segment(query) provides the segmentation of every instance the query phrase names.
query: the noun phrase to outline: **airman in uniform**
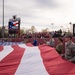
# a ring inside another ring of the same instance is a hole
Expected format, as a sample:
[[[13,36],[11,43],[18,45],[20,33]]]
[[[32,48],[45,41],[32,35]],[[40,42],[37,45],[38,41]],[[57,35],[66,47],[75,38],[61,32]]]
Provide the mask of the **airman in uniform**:
[[[66,59],[74,63],[75,63],[75,44],[72,40],[72,35],[73,34],[69,33],[65,35],[65,52],[64,56],[65,54],[65,59]]]

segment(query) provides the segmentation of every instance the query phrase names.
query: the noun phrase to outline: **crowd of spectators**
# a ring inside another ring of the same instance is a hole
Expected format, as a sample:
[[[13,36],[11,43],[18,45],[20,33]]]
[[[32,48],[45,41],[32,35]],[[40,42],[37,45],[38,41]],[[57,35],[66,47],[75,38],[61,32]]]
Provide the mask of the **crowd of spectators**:
[[[49,34],[51,34],[53,38],[60,37],[64,36],[62,35],[62,31],[60,29],[59,31],[47,32],[42,32],[30,33],[23,34],[20,36],[18,37],[23,38],[35,38],[33,37],[38,38],[49,38]]]

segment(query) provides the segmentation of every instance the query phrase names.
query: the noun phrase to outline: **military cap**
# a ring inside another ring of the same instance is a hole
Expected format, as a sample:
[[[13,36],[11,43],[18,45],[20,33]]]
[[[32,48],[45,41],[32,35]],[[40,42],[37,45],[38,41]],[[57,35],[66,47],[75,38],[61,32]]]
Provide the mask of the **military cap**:
[[[69,32],[70,33],[66,33],[65,35],[65,38],[72,38],[73,34]]]

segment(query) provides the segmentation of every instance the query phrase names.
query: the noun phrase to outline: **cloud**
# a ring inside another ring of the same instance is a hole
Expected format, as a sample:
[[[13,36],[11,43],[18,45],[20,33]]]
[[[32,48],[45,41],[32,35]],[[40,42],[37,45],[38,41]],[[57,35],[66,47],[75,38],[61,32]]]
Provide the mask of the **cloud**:
[[[75,21],[75,14],[74,16],[75,12],[74,10],[75,8],[75,1],[73,0],[5,0],[5,25],[8,25],[8,22],[10,18],[12,18],[13,15],[18,15],[16,16],[21,18],[21,27],[30,28],[33,24],[36,28],[37,27],[38,30],[43,28],[47,28],[51,29],[52,27],[51,28],[51,23],[54,23],[55,26],[54,27],[55,30],[59,29],[62,24],[64,28],[65,26],[66,28],[65,24],[68,24],[70,21],[74,23]],[[2,25],[2,0],[0,0],[0,10],[1,8],[0,13],[1,13],[0,16],[1,17],[0,21],[0,25]]]
[[[53,8],[58,7],[58,3],[54,0],[36,0],[38,6],[42,8]]]

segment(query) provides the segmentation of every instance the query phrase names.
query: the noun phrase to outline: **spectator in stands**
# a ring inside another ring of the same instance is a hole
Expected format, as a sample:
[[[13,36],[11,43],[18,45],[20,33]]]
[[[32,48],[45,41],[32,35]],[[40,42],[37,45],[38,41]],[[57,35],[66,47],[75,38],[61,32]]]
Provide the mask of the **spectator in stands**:
[[[36,46],[37,46],[37,41],[35,37],[34,38],[33,45]]]
[[[50,40],[48,41],[45,40],[46,44],[52,47],[56,46],[55,45],[55,41],[53,37],[51,37],[53,36],[49,34],[49,36]]]
[[[24,39],[23,43],[26,43],[24,44],[28,43],[28,39]]]
[[[74,63],[75,63],[75,43],[73,43],[72,39],[72,35],[73,34],[69,33],[65,35],[65,43],[66,41],[65,46],[65,54],[61,56],[64,56],[65,58],[66,59]]]
[[[56,49],[56,51],[60,54],[62,54],[63,46],[63,39],[59,37],[58,39],[58,43],[55,49]]]

